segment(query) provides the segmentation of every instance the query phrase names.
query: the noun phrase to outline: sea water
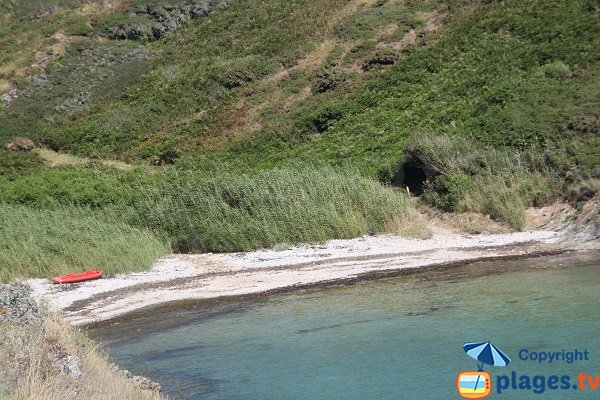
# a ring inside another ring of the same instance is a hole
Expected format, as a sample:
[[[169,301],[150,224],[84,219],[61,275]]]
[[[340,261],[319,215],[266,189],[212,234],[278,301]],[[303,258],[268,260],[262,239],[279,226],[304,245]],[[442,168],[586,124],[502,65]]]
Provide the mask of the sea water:
[[[571,377],[570,386],[578,383],[577,374],[600,375],[600,265],[571,266],[568,261],[541,260],[477,263],[444,271],[420,273],[377,281],[300,291],[250,300],[198,304],[183,309],[151,313],[146,317],[93,332],[108,348],[113,359],[122,366],[161,382],[164,392],[174,399],[288,400],[301,399],[457,399],[456,378],[459,371],[477,370],[477,361],[463,353],[463,342],[490,340],[513,360],[507,367],[484,366],[485,371],[491,374],[492,399],[584,399],[600,397],[600,390],[548,389],[546,380],[553,375]],[[521,359],[524,350],[535,352],[588,351],[588,360],[543,362]],[[541,379],[537,379],[537,393],[532,389],[507,389],[498,394],[498,375],[511,377],[514,371],[516,378],[544,376],[544,391],[540,393]]]

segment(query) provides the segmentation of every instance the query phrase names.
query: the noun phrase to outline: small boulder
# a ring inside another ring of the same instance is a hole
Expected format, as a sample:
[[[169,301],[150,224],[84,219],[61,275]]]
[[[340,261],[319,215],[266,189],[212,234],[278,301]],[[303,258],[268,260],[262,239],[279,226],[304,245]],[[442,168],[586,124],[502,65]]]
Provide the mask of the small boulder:
[[[5,144],[5,149],[11,151],[20,151],[29,152],[35,148],[35,143],[30,139],[23,137],[15,137],[12,141]]]
[[[18,97],[17,92],[17,87],[13,84],[8,92],[0,96],[1,101],[0,104],[0,110],[6,108]]]

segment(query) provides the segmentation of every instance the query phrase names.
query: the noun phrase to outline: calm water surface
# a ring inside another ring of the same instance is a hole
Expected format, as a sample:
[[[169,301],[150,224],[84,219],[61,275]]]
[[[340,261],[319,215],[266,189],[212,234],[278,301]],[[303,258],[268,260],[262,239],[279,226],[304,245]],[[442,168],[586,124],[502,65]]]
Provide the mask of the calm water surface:
[[[173,399],[274,399],[457,399],[455,384],[457,371],[476,369],[476,363],[462,351],[462,342],[491,340],[514,360],[507,368],[488,367],[494,387],[497,374],[560,375],[567,374],[574,377],[581,371],[600,376],[600,265],[572,266],[564,260],[545,259],[502,263],[479,263],[443,272],[424,273],[339,287],[314,289],[243,302],[238,301],[208,306],[200,305],[128,322],[91,332],[109,348],[113,359],[124,367],[158,380]],[[588,350],[590,360],[571,364],[565,362],[549,364],[518,360],[518,352],[524,348],[534,351]],[[547,391],[542,395],[523,390],[513,390],[497,395],[495,386],[491,398],[518,399],[585,399],[600,396],[600,387],[597,393],[574,391]]]

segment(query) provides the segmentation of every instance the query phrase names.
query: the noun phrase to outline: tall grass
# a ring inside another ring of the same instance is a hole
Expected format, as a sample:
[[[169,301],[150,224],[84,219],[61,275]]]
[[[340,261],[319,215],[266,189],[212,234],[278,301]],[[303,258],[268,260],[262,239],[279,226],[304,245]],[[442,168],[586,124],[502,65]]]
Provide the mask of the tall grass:
[[[541,206],[556,198],[561,188],[562,183],[558,174],[564,161],[564,156],[557,149],[534,149],[521,151],[513,148],[492,148],[472,139],[439,135],[428,133],[416,137],[406,145],[406,150],[413,161],[425,165],[430,170],[438,174],[427,182],[424,199],[431,204],[447,211],[474,212],[485,214],[516,229],[522,229],[525,224],[525,208],[532,206]]]
[[[4,282],[26,277],[45,277],[66,273],[73,270],[83,270],[100,267],[110,274],[146,269],[151,266],[155,259],[167,253],[168,247],[152,233],[146,230],[132,227],[123,222],[106,220],[98,212],[94,213],[86,209],[71,206],[58,208],[53,210],[35,209],[25,206],[4,204],[0,203],[0,272],[0,280]]]
[[[146,189],[147,195],[138,208],[138,223],[158,232],[164,232],[170,238],[173,248],[181,252],[202,251],[241,251],[272,246],[281,242],[292,243],[323,241],[334,238],[350,238],[369,233],[380,232],[392,229],[399,218],[406,215],[408,206],[404,195],[354,172],[337,172],[332,169],[310,170],[285,169],[266,172],[255,175],[226,175],[217,177],[199,178],[193,174],[184,174],[161,180],[159,184]]]
[[[22,277],[45,277],[79,269],[102,267],[108,274],[147,269],[156,258],[168,252],[167,242],[177,252],[215,252],[242,251],[274,246],[279,243],[321,242],[334,238],[351,238],[370,233],[393,231],[407,218],[408,206],[405,195],[352,171],[337,171],[326,169],[276,170],[253,175],[239,175],[224,173],[208,176],[197,173],[184,173],[171,170],[150,176],[139,176],[133,180],[119,180],[111,173],[106,179],[99,175],[87,187],[78,179],[69,179],[67,170],[57,175],[47,175],[59,182],[60,190],[50,181],[23,197],[12,197],[13,183],[5,181],[0,188],[7,195],[0,198],[0,282]],[[111,193],[103,190],[107,182],[112,182]],[[76,177],[81,175],[79,170],[72,170]],[[18,204],[25,200],[28,205]]]

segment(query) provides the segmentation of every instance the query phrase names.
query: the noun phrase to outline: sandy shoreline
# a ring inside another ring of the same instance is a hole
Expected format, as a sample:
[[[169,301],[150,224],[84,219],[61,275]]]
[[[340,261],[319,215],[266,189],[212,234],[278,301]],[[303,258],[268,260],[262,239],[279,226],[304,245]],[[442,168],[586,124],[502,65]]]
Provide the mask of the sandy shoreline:
[[[28,280],[37,298],[44,299],[62,309],[67,320],[74,325],[87,325],[116,318],[145,307],[176,301],[207,299],[222,297],[255,294],[293,287],[304,287],[325,282],[349,280],[372,274],[382,274],[434,266],[440,268],[463,261],[525,256],[530,255],[565,251],[573,247],[556,231],[528,231],[493,235],[436,235],[428,240],[410,239],[390,235],[364,237],[350,240],[332,240],[323,245],[297,246],[284,251],[264,250],[242,253],[189,255],[175,255],[159,260],[152,270],[72,285],[53,285],[43,279]]]

